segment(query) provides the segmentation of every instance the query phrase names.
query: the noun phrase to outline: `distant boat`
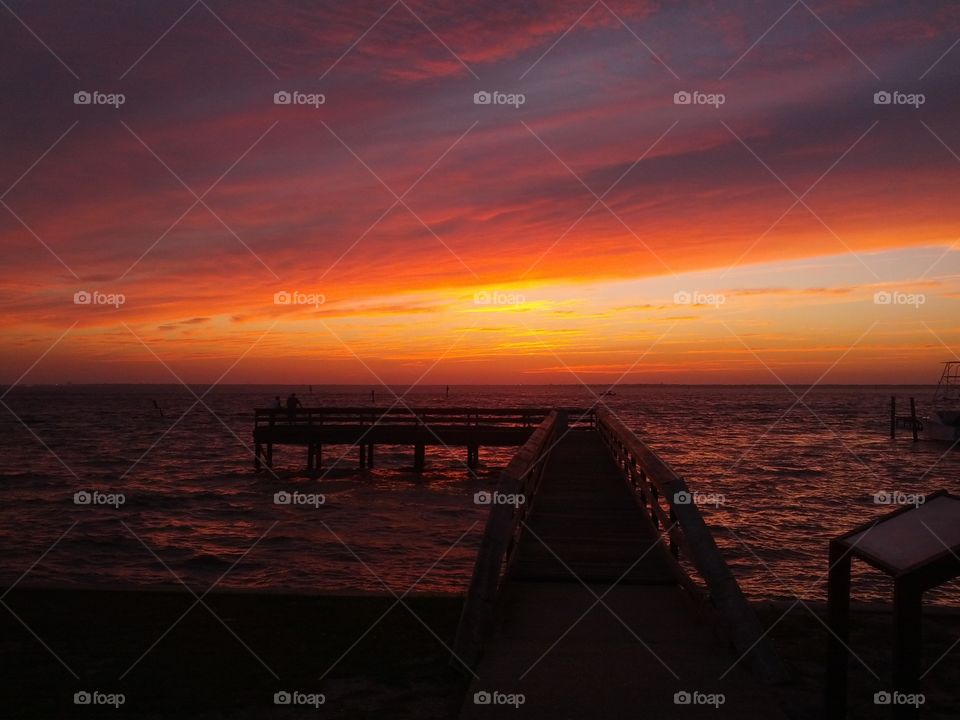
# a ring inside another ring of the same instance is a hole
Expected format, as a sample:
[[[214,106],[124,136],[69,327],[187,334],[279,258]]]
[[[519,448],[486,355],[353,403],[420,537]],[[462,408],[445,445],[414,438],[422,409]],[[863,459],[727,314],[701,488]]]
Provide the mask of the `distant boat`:
[[[954,442],[960,439],[960,361],[943,362],[944,366],[941,377],[935,392],[932,407],[932,414],[922,418],[922,432],[928,439],[941,441]]]

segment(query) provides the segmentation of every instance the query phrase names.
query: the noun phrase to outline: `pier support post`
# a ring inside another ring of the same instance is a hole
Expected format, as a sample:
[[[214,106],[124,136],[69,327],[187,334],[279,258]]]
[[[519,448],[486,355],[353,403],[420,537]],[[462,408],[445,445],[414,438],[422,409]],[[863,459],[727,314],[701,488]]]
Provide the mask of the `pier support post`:
[[[372,442],[367,444],[367,468],[374,468],[374,445]]]
[[[271,469],[273,468],[273,443],[267,443],[266,463],[267,467]]]
[[[415,446],[414,455],[414,471],[420,472],[424,470],[425,464],[425,445],[421,443],[417,443]]]
[[[468,468],[474,468],[478,466],[479,462],[479,447],[475,445],[467,447],[467,464]]]
[[[916,413],[915,400],[912,396],[910,399],[911,416],[911,420],[913,435],[913,441],[916,442],[918,441],[918,425]]]
[[[363,470],[366,466],[366,449],[365,445],[361,443],[358,447],[359,455],[359,468]]]
[[[255,471],[259,472],[261,470],[262,466],[261,456],[263,451],[261,442],[257,442],[255,445],[255,452],[254,465]]]
[[[311,477],[314,473],[314,445],[311,443],[307,443],[307,474]]]

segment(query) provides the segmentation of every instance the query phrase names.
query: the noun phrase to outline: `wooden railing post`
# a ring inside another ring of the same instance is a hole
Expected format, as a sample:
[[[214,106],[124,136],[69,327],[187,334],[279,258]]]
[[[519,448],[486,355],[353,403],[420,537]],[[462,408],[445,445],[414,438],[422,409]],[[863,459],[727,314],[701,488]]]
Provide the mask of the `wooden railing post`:
[[[648,484],[648,486],[650,497],[650,504],[651,518],[656,529],[660,529],[661,526],[659,518],[659,514],[655,512],[655,507],[659,505],[659,493],[655,485]]]
[[[676,534],[675,531],[677,523],[677,519],[676,514],[673,508],[673,504],[671,502],[671,508],[669,514],[670,523],[668,535],[669,535],[669,549],[674,558],[679,558],[679,546],[675,539]]]

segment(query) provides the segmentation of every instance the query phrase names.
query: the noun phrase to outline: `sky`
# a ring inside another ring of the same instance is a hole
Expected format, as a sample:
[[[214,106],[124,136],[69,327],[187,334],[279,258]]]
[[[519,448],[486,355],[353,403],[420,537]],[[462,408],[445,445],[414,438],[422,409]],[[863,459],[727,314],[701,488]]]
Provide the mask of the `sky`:
[[[5,0],[0,7],[0,246],[1,382],[383,383],[889,383],[936,382],[940,363],[960,352],[960,122],[960,6],[947,2],[502,2],[227,2],[223,0],[77,3]]]

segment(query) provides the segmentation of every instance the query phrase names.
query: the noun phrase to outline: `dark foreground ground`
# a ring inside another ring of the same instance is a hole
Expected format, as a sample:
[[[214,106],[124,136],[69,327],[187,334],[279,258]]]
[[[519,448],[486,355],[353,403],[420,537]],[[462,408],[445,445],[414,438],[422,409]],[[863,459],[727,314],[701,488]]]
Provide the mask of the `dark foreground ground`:
[[[456,629],[461,602],[451,597],[407,597],[403,601],[429,626],[429,630],[401,604],[386,612],[395,601],[391,596],[295,596],[213,592],[203,600],[223,623],[201,604],[195,607],[171,630],[167,631],[196,600],[187,593],[32,590],[14,590],[3,601],[80,677],[79,681],[9,612],[0,606],[0,665],[0,718],[59,718],[110,717],[215,719],[309,717],[336,718],[454,718],[466,687],[466,678],[448,665],[448,653],[431,631],[448,643]],[[125,704],[119,709],[74,706],[73,694],[82,690],[125,694]],[[274,705],[274,692],[324,693],[326,702],[320,709]]]
[[[455,718],[467,686],[467,676],[448,664],[449,652],[462,601],[455,597],[410,596],[404,600],[409,610],[389,596],[296,596],[214,592],[203,600],[218,618],[202,605],[186,593],[166,593],[17,589],[4,597],[0,613],[0,718],[188,718],[193,720],[312,717],[333,718]],[[778,691],[790,716],[804,720],[820,719],[826,629],[809,611],[798,605],[784,617],[785,606],[764,605],[757,608],[781,655],[794,672],[794,682]],[[960,700],[960,644],[940,660],[925,680],[924,718],[956,718]],[[852,648],[885,681],[890,667],[890,616],[862,608],[855,613]],[[960,638],[960,613],[929,613],[925,620],[925,662],[930,666]],[[851,665],[851,718],[888,718],[889,710],[873,705],[873,693],[884,687],[856,660]],[[126,702],[119,708],[74,705],[74,692],[123,693]],[[318,708],[274,705],[275,692],[323,693],[326,702]]]
[[[825,605],[809,603],[809,610],[799,603],[784,617],[784,612],[792,602],[784,604],[761,604],[756,606],[764,627],[774,626],[768,635],[773,638],[779,655],[788,665],[793,677],[792,683],[778,690],[789,716],[802,720],[821,720],[823,716],[824,667],[828,637]],[[851,632],[849,646],[859,659],[851,659],[849,672],[848,713],[850,720],[888,720],[891,716],[890,708],[874,705],[874,693],[889,689],[893,641],[893,624],[889,606],[855,606],[851,615]],[[956,720],[960,715],[960,610],[927,607],[924,616],[924,669],[923,692],[926,698],[919,715],[924,720]]]

